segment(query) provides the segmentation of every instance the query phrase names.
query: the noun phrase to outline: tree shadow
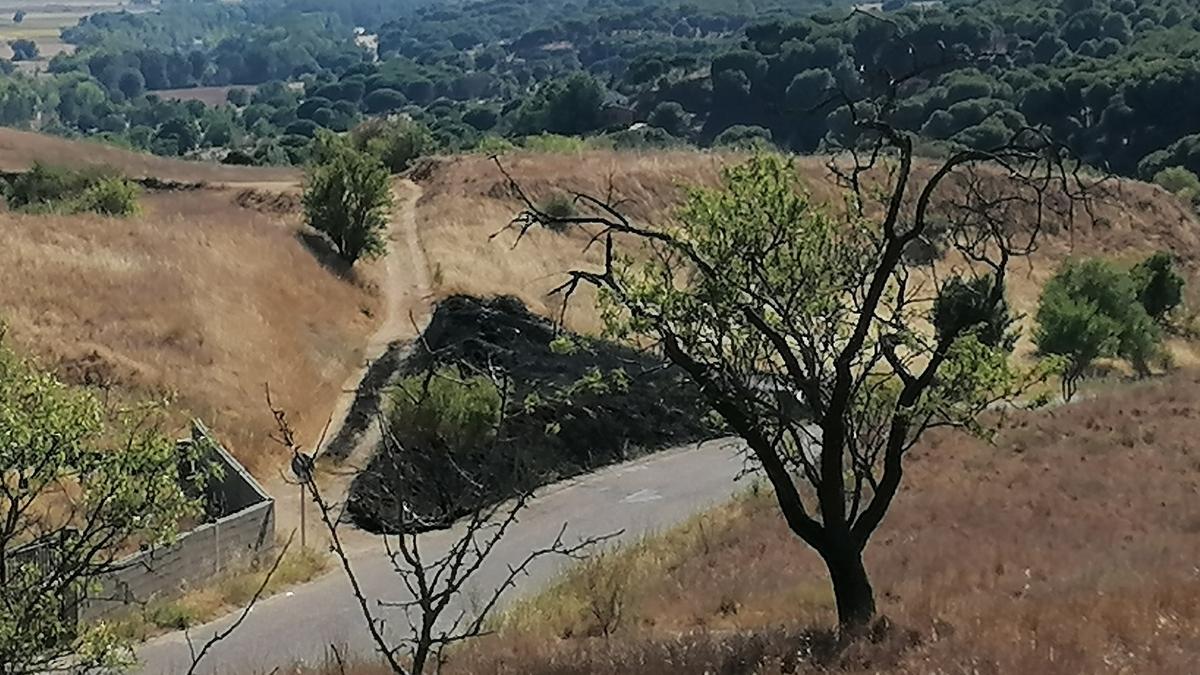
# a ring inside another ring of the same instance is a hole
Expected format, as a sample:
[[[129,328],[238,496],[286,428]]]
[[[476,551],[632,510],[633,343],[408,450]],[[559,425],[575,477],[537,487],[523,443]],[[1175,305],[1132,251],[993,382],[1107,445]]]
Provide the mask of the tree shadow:
[[[329,240],[317,232],[309,230],[298,230],[295,235],[297,239],[313,256],[324,268],[341,278],[353,281],[356,277],[352,263],[347,261],[339,255]]]
[[[337,461],[343,461],[353,452],[358,440],[371,423],[380,407],[382,393],[391,378],[399,369],[403,360],[406,343],[402,341],[395,341],[389,344],[384,354],[371,363],[356,389],[356,395],[345,421],[334,437],[326,445],[323,454]]]

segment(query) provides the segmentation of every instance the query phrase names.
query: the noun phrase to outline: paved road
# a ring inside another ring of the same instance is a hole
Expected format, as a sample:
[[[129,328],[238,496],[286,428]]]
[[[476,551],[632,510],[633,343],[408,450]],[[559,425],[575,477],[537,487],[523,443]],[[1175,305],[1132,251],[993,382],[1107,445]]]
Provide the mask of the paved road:
[[[545,488],[509,533],[475,580],[480,591],[497,587],[509,563],[519,562],[530,550],[549,544],[565,522],[569,538],[604,535],[624,528],[623,541],[679,523],[700,510],[728,498],[737,488],[734,480],[744,466],[736,445],[728,441],[716,441],[657,454]],[[363,619],[340,568],[320,579],[259,603],[240,628],[216,648],[197,671],[205,674],[252,675],[298,663],[321,663],[330,644],[346,647],[352,655],[370,657],[373,650]],[[355,551],[353,567],[368,598],[394,601],[405,597],[380,547],[371,545]],[[149,641],[137,650],[146,675],[184,673],[191,661],[185,636],[177,632]],[[544,558],[510,593],[527,593],[546,583],[565,563]],[[234,621],[231,615],[190,632],[197,646]],[[427,550],[444,549],[453,533],[425,534]],[[402,616],[388,622],[397,629],[404,624]]]

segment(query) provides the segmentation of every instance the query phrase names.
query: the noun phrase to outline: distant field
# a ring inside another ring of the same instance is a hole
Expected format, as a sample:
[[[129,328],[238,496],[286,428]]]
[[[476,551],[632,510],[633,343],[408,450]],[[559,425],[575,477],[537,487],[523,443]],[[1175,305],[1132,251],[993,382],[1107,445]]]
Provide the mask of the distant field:
[[[243,89],[252,92],[256,86],[219,86],[156,90],[149,92],[165,100],[189,101],[194,100],[202,102],[210,106],[220,105],[226,102],[227,93],[233,89]]]
[[[73,51],[74,47],[61,41],[60,32],[62,28],[74,25],[83,17],[100,12],[117,10],[127,7],[128,3],[117,0],[66,0],[50,3],[19,0],[0,1],[0,58],[9,59],[12,53],[8,45],[9,41],[28,38],[38,44],[41,57],[35,61],[18,63],[19,67],[27,71],[44,70],[44,63],[58,53]],[[13,18],[18,10],[27,12],[21,23],[14,23]]]

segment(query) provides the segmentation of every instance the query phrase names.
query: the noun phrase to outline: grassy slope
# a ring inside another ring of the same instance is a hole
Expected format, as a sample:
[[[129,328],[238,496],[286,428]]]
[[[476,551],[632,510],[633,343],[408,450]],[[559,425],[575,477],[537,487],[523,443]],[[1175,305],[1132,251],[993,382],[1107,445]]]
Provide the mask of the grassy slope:
[[[956,433],[934,433],[913,452],[906,490],[866,553],[883,613],[914,635],[874,646],[843,665],[845,672],[1114,673],[1191,673],[1200,657],[1200,581],[1194,564],[1200,554],[1200,520],[1192,507],[1200,486],[1200,463],[1191,440],[1200,432],[1200,378],[1183,372],[1164,380],[1112,391],[1068,409],[1018,415],[1007,424],[994,446]],[[703,672],[744,649],[730,635],[756,633],[775,650],[794,649],[806,630],[830,626],[835,616],[820,561],[787,532],[765,492],[698,518],[684,528],[567,575],[559,586],[515,610],[498,638],[462,654],[455,672],[540,673],[618,673],[637,661],[640,673]],[[599,629],[592,608],[615,588],[626,603],[614,640],[595,639]],[[698,646],[668,657],[682,635]]]
[[[89,166],[109,167],[135,178],[153,177],[168,181],[187,182],[256,184],[296,183],[300,178],[299,171],[289,167],[276,168],[232,166],[213,163],[193,162],[139,153],[96,142],[72,140],[8,128],[0,128],[0,171],[22,171],[29,168],[35,161],[72,167]]]
[[[1196,516],[1189,507],[1200,488],[1200,464],[1189,440],[1200,433],[1200,378],[1189,369],[1162,380],[1106,392],[1096,400],[1058,411],[1023,414],[1009,424],[994,446],[950,433],[932,435],[912,456],[909,486],[868,552],[882,611],[916,635],[885,642],[836,665],[850,672],[1189,673],[1200,656],[1200,589],[1194,565],[1200,551]],[[729,664],[762,655],[789,661],[815,629],[830,625],[834,616],[819,560],[787,533],[765,494],[721,509],[674,532],[565,577],[562,585],[516,611],[504,633],[459,655],[451,672],[552,673],[751,672]],[[535,233],[513,254],[511,234],[488,240],[519,207],[503,179],[485,158],[464,158],[441,162],[417,173],[426,190],[420,207],[424,238],[440,294],[515,292],[541,312],[556,307],[545,295],[572,265],[599,263],[599,252],[582,253],[586,235]],[[1033,259],[1012,272],[1011,291],[1018,310],[1031,311],[1041,284],[1061,261],[1072,255],[1106,255],[1130,262],[1160,247],[1178,254],[1194,284],[1200,258],[1200,225],[1186,208],[1153,186],[1121,181],[1067,232],[1051,235]],[[636,218],[661,221],[681,195],[679,184],[713,184],[726,157],[683,153],[649,156],[592,153],[580,156],[513,156],[504,161],[535,199],[564,188],[604,193],[611,182]],[[614,640],[604,640],[593,609],[619,586],[624,612]],[[817,197],[835,198],[820,161],[801,160],[800,171]],[[584,298],[567,315],[572,327],[594,331],[598,322]],[[779,672],[778,661],[761,672]]]
[[[536,229],[514,250],[515,232],[505,232],[491,239],[521,207],[496,166],[486,157],[466,157],[429,163],[414,175],[426,190],[419,204],[423,243],[430,258],[439,295],[515,293],[537,312],[554,313],[560,301],[545,294],[564,280],[564,272],[582,265],[590,269],[602,264],[602,245],[583,252],[590,235],[580,231],[560,235]],[[1130,261],[1164,247],[1180,256],[1190,274],[1200,271],[1200,223],[1184,206],[1157,187],[1131,181],[1107,183],[1106,194],[1092,205],[1094,217],[1078,214],[1073,229],[1047,238],[1028,266],[1020,262],[1009,272],[1010,294],[1018,311],[1031,312],[1042,284],[1060,262],[1071,255],[1107,255]],[[641,224],[664,224],[684,192],[683,186],[717,184],[721,167],[739,158],[715,153],[677,152],[647,155],[601,151],[574,155],[517,154],[503,158],[504,164],[535,202],[557,192],[575,190],[602,196],[611,188],[616,198],[625,200],[625,212]],[[797,159],[801,179],[815,199],[836,204],[841,200],[822,158]],[[581,295],[568,310],[568,324],[576,330],[594,331],[599,328],[590,297]]]
[[[173,397],[176,411],[203,416],[243,461],[265,471],[276,448],[266,435],[273,428],[262,391],[269,382],[280,404],[290,409],[302,431],[316,435],[328,416],[344,378],[357,366],[359,351],[373,325],[378,301],[368,282],[342,278],[321,264],[298,236],[296,218],[283,218],[235,206],[233,190],[208,189],[143,195],[144,214],[128,219],[109,219],[91,215],[43,216],[0,213],[0,316],[8,325],[10,338],[69,379],[112,386],[120,395]],[[166,166],[181,178],[213,175],[208,167],[117,153],[123,168]],[[277,173],[248,171],[238,175],[269,182]],[[59,139],[34,139],[51,147],[66,147]],[[92,149],[73,145],[77,157]]]

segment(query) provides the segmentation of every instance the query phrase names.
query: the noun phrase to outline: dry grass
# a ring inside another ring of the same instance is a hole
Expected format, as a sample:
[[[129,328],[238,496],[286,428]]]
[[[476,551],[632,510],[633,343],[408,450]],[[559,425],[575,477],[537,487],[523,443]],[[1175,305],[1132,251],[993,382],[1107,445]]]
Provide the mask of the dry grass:
[[[113,168],[133,178],[152,177],[168,181],[215,183],[296,183],[300,175],[296,169],[283,167],[279,168],[235,166],[212,163],[187,161],[139,153],[96,142],[71,140],[8,128],[0,128],[0,171],[25,171],[36,161],[75,168],[87,166]]]
[[[835,619],[825,572],[819,559],[786,529],[767,491],[753,492],[681,526],[571,570],[544,593],[517,604],[498,624],[498,632],[455,653],[444,672],[451,674],[553,675],[847,673],[1031,675],[1120,674],[1191,675],[1200,661],[1200,519],[1195,507],[1200,489],[1200,457],[1193,440],[1200,432],[1200,374],[1182,374],[1112,391],[1068,408],[1016,415],[1005,422],[994,446],[951,431],[932,434],[911,455],[906,488],[866,553],[881,610],[893,626],[870,641],[838,654],[828,631]],[[613,589],[619,591],[621,620],[601,628]],[[381,675],[387,671],[369,663],[345,670],[351,675]],[[311,672],[331,675],[342,671],[329,667]]]
[[[111,627],[117,634],[132,640],[143,641],[160,634],[200,625],[247,605],[267,580],[261,597],[266,598],[294,585],[309,581],[321,575],[329,567],[329,559],[326,553],[312,549],[297,549],[286,553],[269,580],[264,578],[273,560],[261,561],[267,568],[256,567],[244,572],[228,576],[172,600],[152,600],[136,612],[112,622]]]
[[[907,637],[869,656],[896,660],[886,673],[1193,673],[1200,658],[1200,518],[1194,508],[1200,485],[1200,457],[1192,441],[1200,431],[1200,377],[1181,375],[1126,389],[1069,408],[1020,416],[1010,421],[994,446],[950,432],[932,435],[911,457],[908,487],[866,554],[883,610],[899,627],[916,631],[917,644],[899,653]],[[612,560],[627,581],[623,621],[610,641],[601,639],[593,611],[596,567],[579,568],[542,596],[517,606],[498,637],[458,655],[453,673],[615,673],[634,656],[653,658],[640,672],[704,672],[729,636],[784,636],[797,646],[807,630],[832,624],[831,598],[820,561],[787,531],[766,493],[737,501],[660,538],[640,543]],[[681,636],[698,645],[682,663],[662,663]],[[879,672],[880,663],[843,664],[845,672]]]
[[[513,251],[515,233],[509,231],[492,238],[521,207],[494,163],[484,157],[464,157],[428,163],[414,174],[425,189],[419,207],[423,243],[430,258],[439,295],[515,293],[534,310],[549,315],[559,311],[561,301],[546,294],[562,282],[568,269],[601,265],[602,249],[583,252],[590,235],[580,231],[558,234],[536,229]],[[1028,265],[1016,264],[1010,274],[1010,291],[1015,309],[1031,314],[1041,285],[1062,260],[1071,255],[1107,255],[1130,261],[1162,248],[1178,254],[1193,277],[1200,268],[1200,223],[1184,205],[1157,187],[1130,181],[1113,181],[1094,206],[1094,218],[1080,214],[1070,231],[1050,236]],[[668,223],[687,186],[712,186],[718,183],[721,167],[741,159],[738,155],[692,152],[644,154],[597,151],[575,155],[517,154],[505,157],[503,163],[536,202],[573,190],[598,195],[612,194],[624,202],[625,212],[640,223]],[[803,183],[816,200],[835,205],[842,201],[822,158],[801,158],[796,161]],[[567,320],[573,329],[594,332],[600,328],[589,296],[581,295],[568,310]]]
[[[263,396],[263,385],[269,382],[280,404],[293,411],[302,432],[315,436],[329,414],[344,378],[356,368],[361,346],[374,324],[377,299],[367,283],[344,278],[322,265],[297,235],[296,224],[233,205],[233,192],[205,190],[144,195],[144,214],[126,220],[87,215],[59,216],[0,214],[0,313],[17,345],[35,355],[70,381],[109,387],[124,395],[170,397],[177,411],[202,416],[240,459],[260,472],[271,466],[275,445],[267,438],[273,424]]]
[[[907,486],[866,554],[881,608],[897,627],[878,641],[833,657],[827,630],[835,619],[825,572],[818,558],[786,530],[767,493],[751,495],[569,572],[551,589],[518,605],[499,623],[500,632],[457,653],[445,672],[535,675],[776,672],[1049,674],[1054,673],[1194,673],[1200,655],[1200,518],[1194,508],[1200,488],[1200,458],[1192,441],[1200,432],[1200,376],[1185,371],[1157,381],[1096,391],[1096,398],[1067,408],[1015,416],[993,446],[952,432],[932,434],[910,456]],[[536,232],[514,253],[511,234],[488,240],[520,206],[493,165],[483,158],[462,158],[433,164],[417,174],[425,189],[419,220],[439,293],[517,293],[537,311],[552,313],[557,304],[544,296],[573,265],[599,263],[599,252],[581,253],[587,235]],[[1193,279],[1200,259],[1197,219],[1182,205],[1152,186],[1123,181],[1068,233],[1053,235],[1026,268],[1014,270],[1011,292],[1017,309],[1030,311],[1045,278],[1070,255],[1106,255],[1130,262],[1160,247],[1178,254]],[[635,218],[663,220],[679,200],[682,184],[713,185],[728,156],[688,153],[647,156],[598,152],[575,156],[515,155],[505,163],[537,201],[569,188],[603,194],[611,182]],[[836,199],[819,160],[801,160],[798,167],[818,198]],[[567,316],[574,329],[597,329],[588,299],[579,299]],[[376,675],[387,671],[368,663],[345,670],[353,675]]]

